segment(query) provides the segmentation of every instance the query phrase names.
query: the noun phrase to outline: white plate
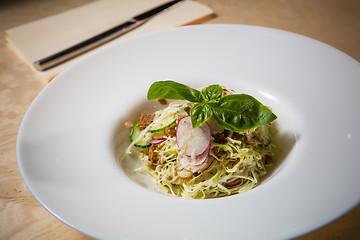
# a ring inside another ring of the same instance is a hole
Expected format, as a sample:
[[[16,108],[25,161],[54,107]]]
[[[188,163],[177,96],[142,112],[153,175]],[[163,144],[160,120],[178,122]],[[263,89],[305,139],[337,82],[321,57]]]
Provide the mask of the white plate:
[[[25,183],[37,200],[55,216],[72,227],[93,237],[103,239],[280,239],[295,237],[320,227],[337,218],[356,205],[360,199],[360,163],[358,155],[359,142],[360,64],[345,54],[323,43],[291,33],[267,28],[238,25],[203,25],[177,28],[149,34],[119,43],[96,52],[60,74],[38,95],[25,115],[19,131],[17,146],[18,164]],[[271,107],[278,116],[279,139],[283,150],[279,165],[270,177],[258,187],[246,193],[218,199],[190,200],[174,198],[148,190],[130,178],[116,160],[115,139],[124,129],[124,122],[132,119],[146,104],[147,89],[153,81],[171,79],[190,85],[195,88],[217,83],[254,96]]]

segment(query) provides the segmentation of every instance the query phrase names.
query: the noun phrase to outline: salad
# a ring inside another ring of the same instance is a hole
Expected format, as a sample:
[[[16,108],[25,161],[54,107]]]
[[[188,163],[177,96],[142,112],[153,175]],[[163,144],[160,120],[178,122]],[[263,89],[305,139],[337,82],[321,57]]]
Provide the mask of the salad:
[[[135,170],[138,172],[150,174],[158,187],[163,191],[178,197],[187,198],[211,198],[227,196],[247,191],[255,187],[263,176],[267,174],[267,168],[273,164],[273,157],[278,148],[272,141],[272,137],[277,131],[272,123],[277,117],[271,110],[251,96],[244,94],[237,94],[232,90],[216,84],[198,90],[173,81],[160,81],[152,84],[147,94],[148,100],[157,99],[168,107],[153,113],[142,114],[130,127],[130,145],[126,150],[129,155],[134,148],[139,150],[143,166]],[[179,100],[168,104],[166,99]]]

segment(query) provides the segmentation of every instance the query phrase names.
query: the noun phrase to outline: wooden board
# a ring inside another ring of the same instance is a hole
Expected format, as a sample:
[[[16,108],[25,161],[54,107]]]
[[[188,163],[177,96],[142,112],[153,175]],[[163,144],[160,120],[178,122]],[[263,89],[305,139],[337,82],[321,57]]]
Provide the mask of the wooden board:
[[[10,50],[5,45],[4,34],[5,30],[37,19],[55,14],[93,1],[90,0],[29,0],[27,1],[5,1],[0,8],[0,133],[0,239],[75,239],[82,240],[91,238],[69,227],[54,217],[38,203],[27,189],[19,173],[16,160],[16,142],[17,132],[24,113],[34,98],[46,84],[41,78],[37,75]],[[294,0],[290,1],[272,0],[198,0],[214,10],[217,16],[205,23],[232,23],[258,25],[272,27],[299,33],[320,40],[341,50],[360,61],[360,2],[349,0]],[[332,239],[337,240],[360,239],[360,205],[339,219],[320,229],[299,238],[299,240]]]

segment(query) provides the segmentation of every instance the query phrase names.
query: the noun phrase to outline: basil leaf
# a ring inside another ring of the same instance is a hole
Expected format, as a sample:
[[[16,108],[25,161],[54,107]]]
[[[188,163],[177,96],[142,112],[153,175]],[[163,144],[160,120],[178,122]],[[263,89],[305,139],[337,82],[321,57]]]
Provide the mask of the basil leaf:
[[[220,99],[215,103],[211,105],[214,117],[225,129],[235,132],[240,132],[255,128],[260,126],[265,125],[271,122],[278,117],[270,111],[267,107],[263,105],[257,100],[251,96],[244,94],[232,94],[224,97]]]
[[[199,91],[182,84],[169,80],[167,81],[159,81],[152,84],[148,91],[147,97],[149,100],[160,98],[182,100],[187,100],[191,102],[197,103],[191,110],[191,119],[193,127],[195,128],[204,124],[213,114],[215,118],[225,129],[236,132],[241,132],[267,124],[278,118],[268,108],[251,96],[244,94],[234,94],[225,96],[222,87],[216,84],[207,87]]]
[[[204,124],[212,115],[212,111],[209,105],[204,103],[201,103],[197,104],[192,108],[190,113],[191,117],[191,120],[193,128],[199,127],[200,126]]]
[[[148,100],[161,98],[168,99],[183,100],[187,100],[191,102],[200,102],[204,99],[201,95],[200,91],[197,90],[189,87],[183,84],[175,82],[176,81],[167,80],[169,81],[162,81],[154,82],[150,87],[148,91],[147,96]]]
[[[202,89],[201,92],[206,102],[210,102],[215,101],[221,98],[222,97],[224,92],[221,86],[219,85],[212,85]]]

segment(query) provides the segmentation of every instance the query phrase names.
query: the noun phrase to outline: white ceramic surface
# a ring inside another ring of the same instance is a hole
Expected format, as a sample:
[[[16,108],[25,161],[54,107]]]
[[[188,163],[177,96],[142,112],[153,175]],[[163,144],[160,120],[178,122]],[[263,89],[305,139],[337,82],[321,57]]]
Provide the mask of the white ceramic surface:
[[[177,28],[153,33],[124,41],[95,52],[62,73],[44,88],[29,108],[20,127],[17,144],[17,152],[19,168],[27,186],[38,201],[55,216],[72,227],[93,237],[101,239],[279,239],[295,237],[327,224],[355,206],[360,201],[360,161],[358,154],[360,135],[359,118],[360,64],[345,54],[323,43],[291,33],[267,28],[238,25],[203,25]],[[134,117],[146,103],[146,91],[153,81],[171,79],[190,85],[195,88],[215,83],[221,84],[241,92],[251,94],[267,105],[278,115],[279,141],[283,150],[279,165],[271,176],[264,183],[247,193],[218,199],[198,200],[179,199],[150,191],[128,177],[125,167],[120,166],[116,159],[116,138],[124,129],[123,124]]]

